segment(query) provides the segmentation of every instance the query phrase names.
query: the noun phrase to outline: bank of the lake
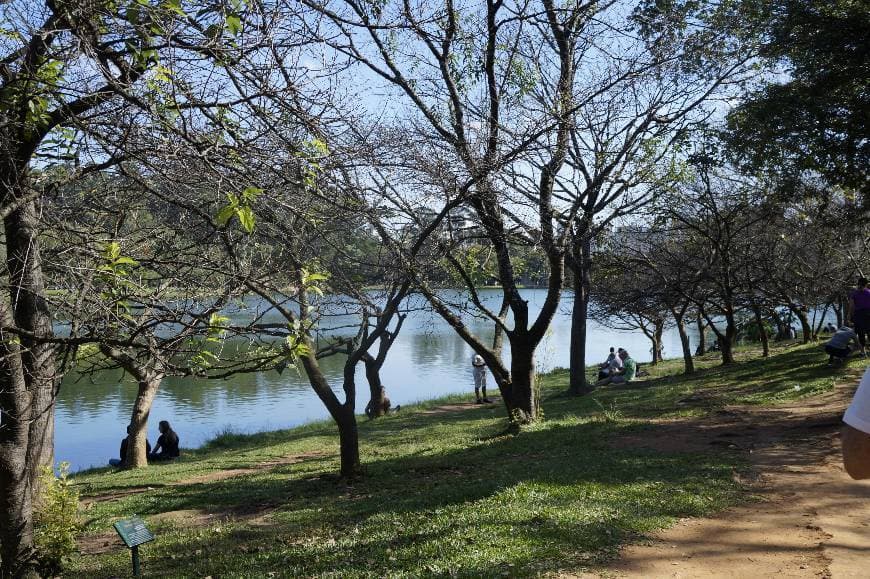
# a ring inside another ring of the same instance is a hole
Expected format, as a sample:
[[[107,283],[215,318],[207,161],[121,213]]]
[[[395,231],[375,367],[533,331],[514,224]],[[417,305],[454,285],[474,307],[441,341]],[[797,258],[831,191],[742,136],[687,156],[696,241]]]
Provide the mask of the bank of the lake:
[[[281,373],[271,371],[237,375],[225,380],[199,380],[186,377],[169,377],[165,379],[153,405],[149,430],[151,443],[156,440],[157,420],[169,420],[179,433],[183,447],[197,448],[223,430],[252,433],[296,426],[327,418],[327,412],[304,376],[291,368]],[[116,457],[121,439],[129,422],[136,391],[136,383],[118,371],[83,377],[71,372],[63,383],[56,405],[56,459],[71,462],[73,471],[106,464],[109,458]],[[471,348],[436,314],[420,310],[421,304],[412,302],[413,310],[406,320],[382,371],[383,382],[394,405],[404,405],[469,391],[473,385],[470,366]],[[590,320],[587,343],[590,363],[603,360],[610,346],[625,346],[640,363],[650,359],[650,343],[641,332],[622,332]],[[571,294],[563,296],[562,306],[537,354],[537,368],[543,372],[569,365]],[[280,322],[277,317],[271,317],[265,304],[253,300],[237,311],[227,312],[240,326],[256,315],[264,315],[261,321]],[[321,360],[322,370],[340,396],[344,360],[341,355]],[[545,290],[523,288],[522,293],[534,315],[543,303]],[[358,370],[356,408],[361,414],[367,402],[368,391],[361,366]],[[664,354],[676,357],[680,351],[679,339],[675,331],[667,331],[664,341]],[[491,336],[492,324],[466,315],[466,323],[482,336]],[[331,318],[333,326],[352,326],[357,320],[351,316]],[[501,293],[494,291],[482,291],[483,300],[496,300]],[[697,335],[692,333],[692,343],[697,344]]]
[[[361,452],[367,475],[351,484],[338,480],[337,438],[334,427],[326,422],[251,436],[225,435],[173,463],[135,471],[91,471],[72,478],[83,499],[87,524],[81,544],[86,553],[72,560],[69,576],[109,577],[127,574],[130,554],[116,545],[110,523],[133,514],[143,516],[159,538],[142,550],[145,575],[155,577],[234,577],[525,576],[581,570],[612,558],[622,544],[682,517],[704,515],[740,501],[743,495],[735,474],[745,468],[744,455],[726,445],[655,452],[613,442],[655,431],[664,419],[674,420],[711,415],[727,404],[774,404],[824,393],[867,362],[855,359],[846,368],[828,369],[819,346],[778,346],[770,359],[760,359],[756,349],[740,348],[736,365],[724,369],[713,354],[701,358],[697,375],[682,377],[679,360],[666,361],[630,388],[604,387],[589,397],[565,397],[567,376],[562,370],[541,378],[545,419],[516,436],[506,434],[503,406],[482,407],[469,404],[468,397],[454,397],[420,404],[379,420],[361,423]]]

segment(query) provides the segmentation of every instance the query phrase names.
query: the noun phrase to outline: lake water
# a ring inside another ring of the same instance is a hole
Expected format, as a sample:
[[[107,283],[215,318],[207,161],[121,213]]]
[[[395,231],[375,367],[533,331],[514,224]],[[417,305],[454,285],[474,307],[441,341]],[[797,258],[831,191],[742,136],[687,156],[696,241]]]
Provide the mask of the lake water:
[[[329,417],[305,378],[291,368],[280,374],[275,371],[239,375],[225,380],[199,380],[168,377],[163,383],[154,403],[149,422],[149,441],[156,442],[158,420],[168,419],[180,435],[182,447],[198,447],[224,429],[247,433],[285,428]],[[56,460],[70,461],[72,470],[102,465],[116,455],[135,399],[136,385],[119,372],[103,372],[95,377],[67,376],[61,389],[56,408]],[[394,406],[474,390],[470,369],[471,350],[437,314],[416,310],[409,315],[388,357],[382,372],[383,382]],[[639,362],[650,361],[650,343],[641,332],[620,332],[590,321],[587,347],[589,364],[604,360],[610,346],[626,347]],[[568,366],[571,294],[566,294],[548,335],[538,350],[537,365],[541,371]],[[339,356],[322,360],[324,370],[339,395],[343,359]],[[681,356],[679,337],[674,329],[664,335],[665,357]],[[368,400],[368,389],[360,364],[356,407],[361,414]],[[544,290],[523,290],[532,311],[537,311],[544,298]],[[470,318],[467,323],[481,333],[492,335],[492,325]],[[693,346],[697,344],[697,334],[690,333]]]

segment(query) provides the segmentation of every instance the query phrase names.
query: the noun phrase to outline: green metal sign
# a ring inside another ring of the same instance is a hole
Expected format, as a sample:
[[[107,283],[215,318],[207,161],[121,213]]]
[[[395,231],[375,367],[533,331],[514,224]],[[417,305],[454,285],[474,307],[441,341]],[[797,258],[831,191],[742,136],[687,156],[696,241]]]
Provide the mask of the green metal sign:
[[[131,551],[133,571],[134,576],[140,576],[140,565],[138,549],[139,545],[146,543],[155,539],[154,535],[147,529],[144,523],[141,519],[135,517],[128,519],[119,521],[113,524],[115,529],[126,545]]]
[[[132,548],[151,541],[155,539],[154,535],[146,528],[144,521],[135,517],[114,523],[114,527],[128,548]]]

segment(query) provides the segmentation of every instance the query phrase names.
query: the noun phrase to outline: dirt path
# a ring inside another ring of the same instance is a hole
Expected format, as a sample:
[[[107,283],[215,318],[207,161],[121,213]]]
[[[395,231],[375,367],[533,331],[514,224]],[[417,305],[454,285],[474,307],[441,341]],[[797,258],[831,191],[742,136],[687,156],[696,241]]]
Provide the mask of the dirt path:
[[[840,419],[854,389],[853,384],[839,387],[831,394],[798,404],[768,408],[736,407],[727,409],[716,419],[693,424],[681,421],[662,426],[657,436],[645,438],[644,444],[654,448],[666,443],[671,449],[682,442],[695,447],[712,444],[725,444],[747,451],[759,477],[750,484],[759,500],[729,510],[713,518],[683,520],[674,527],[653,536],[647,543],[626,547],[617,562],[596,574],[603,577],[811,577],[870,577],[870,482],[855,482],[846,475],[841,464],[839,434]],[[620,441],[624,444],[639,441]]]

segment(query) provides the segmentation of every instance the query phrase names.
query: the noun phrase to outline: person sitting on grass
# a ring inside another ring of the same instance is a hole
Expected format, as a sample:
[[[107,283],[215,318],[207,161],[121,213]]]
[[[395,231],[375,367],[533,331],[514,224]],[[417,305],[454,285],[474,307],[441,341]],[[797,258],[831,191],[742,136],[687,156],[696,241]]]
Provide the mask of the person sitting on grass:
[[[179,438],[170,425],[168,421],[163,420],[159,422],[158,428],[161,433],[153,452],[147,456],[149,461],[162,461],[174,459],[180,457],[179,442]]]
[[[609,354],[606,360],[599,367],[598,379],[601,380],[610,375],[615,367],[621,367],[621,360],[615,351],[615,347],[610,347]]]
[[[627,350],[619,349],[619,356],[622,362],[622,368],[614,371],[607,377],[597,382],[597,386],[608,384],[625,384],[630,382],[635,378],[637,367],[636,363],[630,356]]]
[[[119,453],[120,459],[109,459],[109,465],[111,466],[118,467],[126,465],[126,461],[128,446],[128,442],[129,436],[122,439]],[[146,455],[151,453],[151,447],[150,443],[146,438]],[[127,425],[127,430],[128,436],[131,432],[131,426]]]
[[[832,366],[836,363],[844,363],[846,359],[853,351],[850,343],[854,342],[856,347],[858,346],[858,340],[856,332],[848,326],[843,325],[830,339],[824,346],[825,351],[829,354],[829,358],[828,365]]]

